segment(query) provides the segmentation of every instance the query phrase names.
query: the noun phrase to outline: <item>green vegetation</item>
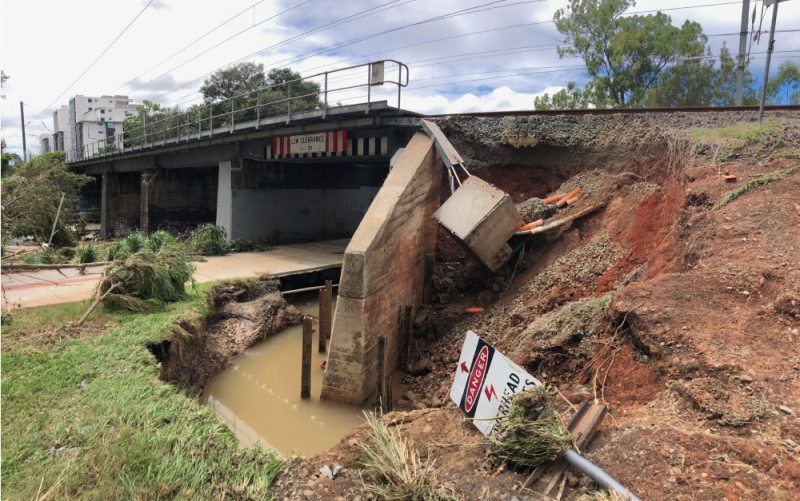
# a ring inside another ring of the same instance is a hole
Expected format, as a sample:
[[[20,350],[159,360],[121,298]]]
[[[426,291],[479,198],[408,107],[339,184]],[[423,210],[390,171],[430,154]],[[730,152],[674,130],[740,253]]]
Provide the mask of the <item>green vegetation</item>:
[[[229,244],[229,250],[232,252],[258,252],[271,251],[276,249],[276,247],[260,242],[258,239],[234,239]]]
[[[140,234],[132,234],[119,242],[119,246],[113,250],[113,262],[105,268],[97,290],[97,296],[104,304],[139,312],[153,311],[162,307],[165,303],[176,302],[186,298],[185,285],[188,281],[195,287],[193,275],[196,268],[190,262],[182,243],[178,242],[166,232],[156,232],[150,238],[144,237]]]
[[[90,244],[83,245],[77,248],[76,253],[77,259],[79,264],[88,263],[94,263],[100,261],[100,248],[92,243],[88,243]]]
[[[412,501],[435,501],[456,500],[453,497],[441,494],[434,485],[432,470],[434,461],[429,457],[423,463],[416,449],[410,448],[399,432],[392,431],[384,422],[383,415],[365,411],[366,420],[372,430],[372,440],[360,442],[357,449],[360,456],[359,465],[362,469],[361,476],[366,491],[383,500]]]
[[[564,45],[558,47],[559,57],[582,58],[591,79],[582,90],[574,81],[553,96],[545,95],[534,100],[535,109],[556,109],[587,108],[591,105],[599,108],[620,107],[656,107],[718,105],[733,105],[735,100],[736,64],[728,48],[722,47],[719,57],[719,66],[713,60],[700,24],[687,20],[681,27],[673,26],[671,17],[661,12],[644,15],[624,15],[628,9],[636,5],[635,0],[570,0],[567,7],[557,11],[554,16],[556,27],[564,38]],[[744,104],[756,104],[758,96],[754,86],[755,80],[748,69],[744,81]]]
[[[224,227],[211,224],[203,224],[192,233],[191,242],[194,249],[201,254],[206,255],[225,255],[230,252],[227,240],[227,232]]]
[[[320,84],[309,81],[286,83],[300,78],[300,74],[288,68],[274,69],[265,74],[263,64],[244,62],[216,72],[204,80],[200,89],[205,103],[192,106],[182,111],[177,105],[171,109],[145,99],[136,114],[130,113],[124,122],[125,147],[143,144],[144,116],[147,116],[148,141],[160,141],[165,139],[211,129],[254,120],[258,117],[263,118],[286,115],[289,108],[285,100],[290,86],[292,96],[307,96],[301,99],[292,99],[291,104],[292,113],[318,109],[324,105],[319,98]],[[230,101],[213,104],[234,97],[234,112],[232,116]],[[270,86],[275,87],[257,92],[254,91]]]
[[[511,406],[506,417],[498,421],[493,430],[489,448],[490,452],[498,458],[507,459],[512,464],[524,470],[532,470],[543,463],[556,460],[564,455],[574,442],[574,438],[561,423],[553,404],[554,396],[543,385],[511,396]],[[534,420],[529,419],[530,413],[537,413],[538,417]]]
[[[235,436],[215,416],[212,410],[159,378],[159,366],[146,345],[169,339],[181,332],[178,321],[200,321],[211,312],[206,295],[193,295],[154,314],[140,315],[99,307],[89,321],[91,328],[78,333],[61,327],[76,318],[86,309],[86,303],[73,303],[16,311],[12,323],[2,328],[3,361],[2,366],[2,486],[4,499],[269,499],[268,488],[282,466],[273,453],[262,451],[256,446],[242,450]],[[199,287],[208,293],[210,283]],[[101,336],[92,333],[108,328]]]
[[[47,264],[51,264],[52,262],[49,254],[45,253],[35,252],[37,253],[30,254],[24,257],[23,263],[28,264],[36,265]]]
[[[32,157],[29,161],[18,166],[15,173],[4,177],[2,185],[2,232],[13,237],[19,237],[31,235],[44,243],[49,240],[56,214],[58,219],[52,243],[55,247],[74,245],[75,237],[69,229],[67,222],[75,218],[77,214],[74,208],[81,187],[90,181],[90,177],[69,171],[64,160],[65,152],[53,152]],[[60,214],[58,210],[63,192],[64,200]]]
[[[777,98],[781,98],[782,104],[800,104],[800,66],[796,63],[792,61],[785,61],[779,65],[777,77],[769,80],[767,87],[767,94],[773,102]]]
[[[749,182],[734,190],[727,192],[719,203],[714,206],[712,210],[718,210],[742,195],[761,185],[765,185],[771,182],[779,180],[784,178],[798,169],[796,168],[790,168],[788,169],[775,171],[761,176]]]
[[[784,125],[778,122],[775,117],[769,117],[760,124],[756,123],[750,124],[742,123],[725,127],[713,128],[698,128],[691,131],[694,144],[699,145],[711,144],[719,148],[717,159],[724,158],[749,145],[755,145],[758,150],[780,147],[783,143]]]

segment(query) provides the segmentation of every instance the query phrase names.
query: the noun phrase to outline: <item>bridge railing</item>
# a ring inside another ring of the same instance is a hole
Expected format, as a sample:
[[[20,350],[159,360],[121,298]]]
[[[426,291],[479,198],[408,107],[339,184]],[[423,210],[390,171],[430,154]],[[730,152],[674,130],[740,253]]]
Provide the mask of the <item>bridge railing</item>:
[[[218,134],[233,133],[237,130],[259,127],[266,120],[284,116],[286,123],[291,122],[293,115],[304,112],[322,110],[324,117],[330,107],[329,98],[331,94],[367,87],[367,111],[372,102],[372,87],[385,84],[397,85],[397,109],[400,110],[401,90],[409,84],[409,70],[407,65],[394,59],[386,59],[318,73],[252,90],[215,102],[202,105],[177,114],[161,113],[167,115],[149,123],[147,110],[143,108],[138,112],[143,121],[140,126],[128,129],[123,126],[121,134],[114,134],[67,151],[67,162],[79,162],[98,158],[111,157],[154,147],[208,138]],[[396,80],[385,78],[385,63],[395,63],[397,68]],[[358,70],[366,68],[366,82],[336,87],[337,83],[364,77]],[[348,71],[355,72],[354,76],[339,75],[328,78],[332,75]],[[312,79],[321,79],[321,85]]]

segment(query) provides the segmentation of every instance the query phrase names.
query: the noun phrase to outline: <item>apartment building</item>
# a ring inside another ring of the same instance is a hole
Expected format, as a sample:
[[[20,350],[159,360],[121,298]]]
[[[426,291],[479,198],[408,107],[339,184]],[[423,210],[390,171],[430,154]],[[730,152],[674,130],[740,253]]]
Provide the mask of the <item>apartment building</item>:
[[[62,105],[61,107],[53,112],[53,136],[52,145],[53,151],[64,151],[71,148],[72,142],[72,132],[69,123],[69,107],[66,105]]]
[[[40,134],[39,140],[40,148],[40,153],[46,153],[50,152],[55,151],[54,146],[54,136],[48,133]]]
[[[128,97],[123,95],[93,97],[77,95],[70,99],[68,108],[69,122],[69,127],[72,132],[70,149],[81,149],[85,144],[89,146],[88,154],[111,145],[116,145],[116,136],[123,134],[123,122],[128,114],[133,114],[139,108]]]

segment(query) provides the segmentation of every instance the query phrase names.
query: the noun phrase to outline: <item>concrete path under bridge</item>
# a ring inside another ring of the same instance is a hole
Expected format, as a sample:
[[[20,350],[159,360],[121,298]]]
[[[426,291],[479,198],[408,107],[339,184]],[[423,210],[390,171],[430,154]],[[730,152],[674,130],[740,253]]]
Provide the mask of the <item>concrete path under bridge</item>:
[[[341,267],[343,255],[350,239],[329,241],[281,246],[274,251],[254,253],[237,253],[225,256],[207,256],[205,262],[196,263],[197,267],[195,278],[198,283],[231,278],[246,278],[265,272],[280,276]],[[87,273],[82,275],[75,269],[64,269],[62,274],[55,270],[45,270],[34,272],[2,274],[2,308],[42,306],[84,300],[90,298],[99,279],[102,267],[87,268]]]

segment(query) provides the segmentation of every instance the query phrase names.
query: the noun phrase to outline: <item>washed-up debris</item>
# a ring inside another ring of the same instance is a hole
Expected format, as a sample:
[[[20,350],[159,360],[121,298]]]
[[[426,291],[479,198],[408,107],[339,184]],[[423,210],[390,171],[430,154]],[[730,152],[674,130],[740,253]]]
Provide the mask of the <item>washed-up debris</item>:
[[[557,207],[542,200],[534,197],[516,205],[516,208],[523,220],[527,224],[533,222],[550,218],[557,212]]]
[[[543,199],[543,203],[548,204],[554,203],[557,202],[563,198],[565,196],[562,194],[558,195],[555,195],[544,200]]]
[[[474,314],[479,313],[484,311],[484,308],[477,307],[473,307],[471,308],[467,308],[466,311],[467,314]]]
[[[732,183],[738,181],[738,176],[734,175],[726,174],[722,174],[722,179],[726,182]]]

